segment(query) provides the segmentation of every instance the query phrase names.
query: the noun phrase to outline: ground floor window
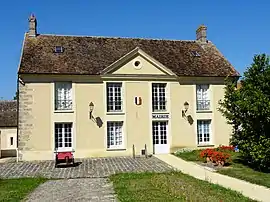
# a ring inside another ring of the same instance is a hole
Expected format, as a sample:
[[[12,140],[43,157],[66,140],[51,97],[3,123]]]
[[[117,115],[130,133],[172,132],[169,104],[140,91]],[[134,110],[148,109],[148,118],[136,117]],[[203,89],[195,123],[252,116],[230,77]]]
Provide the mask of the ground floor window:
[[[55,146],[56,150],[72,149],[72,123],[55,123]]]
[[[153,139],[153,143],[156,144],[167,144],[167,133],[168,135],[167,126],[167,121],[153,121],[152,125]]]
[[[109,121],[111,122],[107,122],[107,148],[117,149],[122,148],[123,148],[123,122],[119,121]]]
[[[210,142],[210,128],[211,120],[198,120],[197,123],[197,134],[198,144],[209,144]]]

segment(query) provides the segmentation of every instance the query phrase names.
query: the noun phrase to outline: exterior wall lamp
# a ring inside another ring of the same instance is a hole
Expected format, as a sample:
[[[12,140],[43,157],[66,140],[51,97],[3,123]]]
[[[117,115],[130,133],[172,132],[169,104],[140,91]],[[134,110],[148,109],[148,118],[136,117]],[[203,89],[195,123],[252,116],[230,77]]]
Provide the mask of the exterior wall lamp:
[[[184,110],[182,110],[182,117],[186,117],[186,113],[189,107],[189,103],[187,102],[186,102],[184,104]]]
[[[89,105],[89,110],[90,114],[89,115],[91,120],[93,118],[92,114],[94,107],[93,101],[92,103],[91,101]]]

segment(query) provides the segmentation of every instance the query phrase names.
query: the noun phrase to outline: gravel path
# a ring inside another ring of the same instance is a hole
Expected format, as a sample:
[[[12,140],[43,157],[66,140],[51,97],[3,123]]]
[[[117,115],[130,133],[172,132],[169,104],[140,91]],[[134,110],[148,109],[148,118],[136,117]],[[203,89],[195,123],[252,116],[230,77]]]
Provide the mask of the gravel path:
[[[57,179],[84,178],[92,178],[107,177],[111,175],[116,173],[131,172],[143,172],[147,171],[154,172],[163,172],[171,170],[170,166],[162,161],[154,157],[148,158],[141,157],[133,159],[132,157],[113,157],[109,158],[98,158],[80,159],[76,159],[78,165],[74,167],[70,167],[54,168],[54,161],[40,161],[12,163],[0,163],[0,178],[9,178],[32,177],[41,177]]]
[[[112,185],[107,178],[89,178],[85,179],[81,178],[82,179],[70,179],[54,180],[48,181],[41,185],[30,194],[26,201],[31,202],[47,202],[60,201],[71,202],[78,201],[82,202],[86,201],[97,202],[97,201],[101,202],[110,202],[117,201],[113,189]]]

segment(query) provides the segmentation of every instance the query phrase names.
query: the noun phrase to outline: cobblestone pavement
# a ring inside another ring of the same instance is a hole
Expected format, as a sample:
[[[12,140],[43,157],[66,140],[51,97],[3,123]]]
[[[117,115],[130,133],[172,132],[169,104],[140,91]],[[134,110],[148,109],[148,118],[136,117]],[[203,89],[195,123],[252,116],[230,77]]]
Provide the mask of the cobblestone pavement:
[[[67,202],[80,201],[103,202],[111,202],[116,201],[116,197],[113,190],[112,184],[107,179],[103,178],[84,178],[80,179],[71,179],[53,180],[46,182],[33,191],[28,197],[25,201],[32,202],[47,202],[60,201]]]
[[[98,158],[80,159],[76,159],[79,165],[71,167],[54,168],[54,161],[39,161],[12,163],[0,163],[0,178],[9,178],[32,177],[41,177],[58,179],[59,178],[91,178],[108,177],[109,175],[121,172],[143,172],[147,171],[154,172],[161,172],[168,171],[172,169],[169,165],[160,160],[155,157],[146,158],[140,157],[134,159],[131,157],[113,157],[109,158]]]

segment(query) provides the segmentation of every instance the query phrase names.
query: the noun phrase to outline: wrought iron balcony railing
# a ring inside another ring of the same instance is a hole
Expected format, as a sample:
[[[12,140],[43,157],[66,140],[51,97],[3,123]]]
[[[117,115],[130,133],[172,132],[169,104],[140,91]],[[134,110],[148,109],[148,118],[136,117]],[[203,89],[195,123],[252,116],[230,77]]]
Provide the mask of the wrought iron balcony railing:
[[[210,100],[197,100],[197,110],[203,110],[201,111],[206,110],[210,110]]]
[[[70,99],[65,99],[61,100],[55,100],[55,110],[72,110],[72,100]]]

